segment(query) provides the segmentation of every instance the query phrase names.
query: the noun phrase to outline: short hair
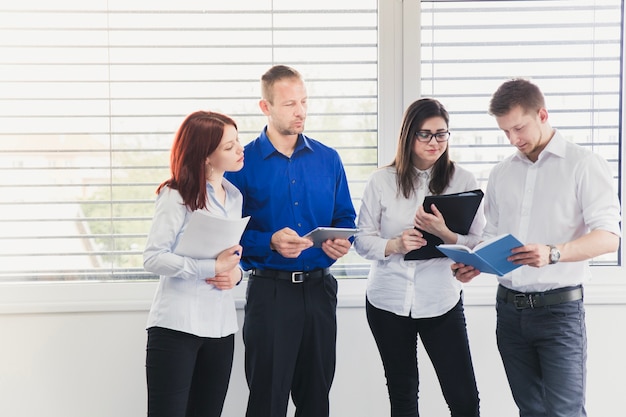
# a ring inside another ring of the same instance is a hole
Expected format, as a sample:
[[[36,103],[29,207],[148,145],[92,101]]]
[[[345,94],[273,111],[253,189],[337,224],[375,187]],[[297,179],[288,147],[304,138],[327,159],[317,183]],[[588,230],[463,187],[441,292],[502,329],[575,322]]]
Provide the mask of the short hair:
[[[525,79],[517,78],[506,81],[496,90],[491,99],[489,109],[490,114],[497,117],[505,115],[515,107],[520,106],[525,113],[530,113],[535,112],[545,107],[545,99],[539,87]]]
[[[302,75],[298,71],[291,67],[284,65],[275,65],[265,72],[261,78],[262,98],[266,100],[271,104],[273,104],[273,93],[272,88],[277,81],[290,78],[302,80]]]

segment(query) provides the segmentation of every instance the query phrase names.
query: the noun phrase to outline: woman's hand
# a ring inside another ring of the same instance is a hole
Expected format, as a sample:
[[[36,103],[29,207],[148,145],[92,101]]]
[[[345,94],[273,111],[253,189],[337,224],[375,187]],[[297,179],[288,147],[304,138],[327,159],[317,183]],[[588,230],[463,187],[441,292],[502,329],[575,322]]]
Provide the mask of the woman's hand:
[[[414,224],[417,229],[427,232],[440,238],[446,243],[448,244],[457,242],[457,235],[447,227],[444,217],[434,204],[431,204],[432,213],[427,213],[421,205],[419,206],[414,218]]]
[[[412,228],[403,231],[401,235],[395,238],[388,240],[385,251],[385,256],[388,256],[392,254],[401,254],[403,255],[413,250],[418,249],[426,245],[427,241],[423,237],[422,233],[418,230]]]
[[[243,249],[241,245],[235,245],[221,252],[218,256],[215,262],[215,270],[216,276],[224,272],[228,272],[237,267],[240,261],[242,252]]]
[[[241,268],[237,267],[225,272],[220,273],[215,276],[216,277],[208,278],[205,280],[207,284],[212,284],[217,288],[221,290],[227,290],[231,289],[238,284],[242,277],[242,273]]]

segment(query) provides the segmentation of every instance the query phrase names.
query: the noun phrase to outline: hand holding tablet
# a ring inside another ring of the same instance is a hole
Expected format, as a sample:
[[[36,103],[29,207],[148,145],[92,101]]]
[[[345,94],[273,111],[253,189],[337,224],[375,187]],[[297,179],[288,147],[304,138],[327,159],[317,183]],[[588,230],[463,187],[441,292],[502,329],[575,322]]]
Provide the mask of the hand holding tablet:
[[[317,227],[302,237],[312,240],[314,243],[313,247],[321,247],[322,242],[331,239],[338,239],[336,238],[348,239],[349,238],[358,232],[358,228],[347,228],[325,227]]]

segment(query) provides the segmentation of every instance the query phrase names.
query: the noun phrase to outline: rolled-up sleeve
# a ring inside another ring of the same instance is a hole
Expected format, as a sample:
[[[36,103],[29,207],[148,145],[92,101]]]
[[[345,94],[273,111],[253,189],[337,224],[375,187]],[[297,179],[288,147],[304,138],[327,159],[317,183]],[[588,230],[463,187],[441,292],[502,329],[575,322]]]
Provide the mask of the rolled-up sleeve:
[[[591,230],[602,230],[610,232],[621,237],[621,230],[620,225],[621,217],[619,200],[612,181],[613,177],[608,162],[596,154],[593,154],[581,163],[578,171],[581,178],[579,193],[579,198],[582,203],[583,215],[585,223]]]

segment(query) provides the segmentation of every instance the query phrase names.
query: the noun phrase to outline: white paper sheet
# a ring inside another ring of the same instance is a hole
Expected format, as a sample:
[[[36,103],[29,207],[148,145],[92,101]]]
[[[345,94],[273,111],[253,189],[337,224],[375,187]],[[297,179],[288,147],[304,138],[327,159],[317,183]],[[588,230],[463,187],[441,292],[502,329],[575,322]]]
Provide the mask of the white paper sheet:
[[[201,210],[197,210],[192,213],[189,222],[174,252],[179,255],[199,259],[215,259],[222,251],[239,243],[243,232],[250,218],[250,216],[238,219],[218,217]]]

